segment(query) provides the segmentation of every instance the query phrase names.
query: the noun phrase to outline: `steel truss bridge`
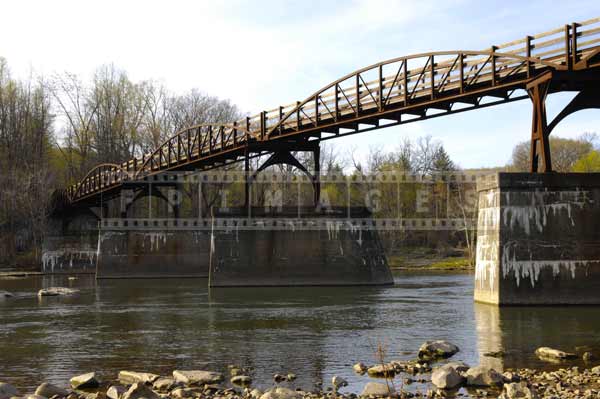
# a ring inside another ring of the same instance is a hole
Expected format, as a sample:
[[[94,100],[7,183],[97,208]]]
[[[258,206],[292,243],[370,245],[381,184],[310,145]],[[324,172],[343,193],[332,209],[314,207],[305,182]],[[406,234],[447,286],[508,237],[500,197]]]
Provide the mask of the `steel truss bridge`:
[[[600,108],[600,18],[595,18],[478,51],[443,51],[418,54],[391,59],[355,71],[327,85],[302,101],[279,107],[227,124],[202,124],[184,129],[167,140],[153,152],[118,164],[102,164],[95,167],[79,182],[65,190],[70,203],[97,201],[101,194],[109,195],[119,191],[124,184],[149,178],[167,171],[205,170],[243,161],[249,172],[249,158],[271,154],[270,158],[259,170],[276,163],[288,163],[310,173],[291,155],[290,151],[313,151],[315,156],[315,200],[319,200],[318,172],[319,142],[339,137],[530,98],[533,105],[531,136],[531,172],[552,172],[549,135],[554,127],[569,114],[585,108]],[[545,101],[547,94],[562,91],[575,91],[579,92],[550,124],[546,118]]]

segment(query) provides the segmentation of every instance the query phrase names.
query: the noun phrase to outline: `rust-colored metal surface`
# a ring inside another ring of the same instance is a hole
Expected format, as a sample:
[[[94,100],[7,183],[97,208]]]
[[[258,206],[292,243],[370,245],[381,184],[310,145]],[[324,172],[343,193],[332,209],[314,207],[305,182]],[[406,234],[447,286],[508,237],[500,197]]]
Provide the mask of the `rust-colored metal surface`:
[[[331,83],[304,100],[224,125],[201,125],[188,128],[174,135],[153,152],[117,165],[102,165],[92,170],[81,182],[68,188],[67,195],[71,202],[91,199],[104,192],[113,191],[126,181],[147,177],[167,171],[184,170],[206,170],[264,154],[299,149],[323,140],[500,104],[531,98],[533,105],[531,171],[552,171],[548,137],[555,124],[546,121],[544,100],[547,94],[560,91],[587,90],[586,99],[571,106],[568,113],[599,102],[600,91],[591,89],[600,85],[600,17],[496,46],[484,51],[447,51],[418,54],[389,60],[355,71]],[[492,101],[481,102],[484,97],[493,97]]]

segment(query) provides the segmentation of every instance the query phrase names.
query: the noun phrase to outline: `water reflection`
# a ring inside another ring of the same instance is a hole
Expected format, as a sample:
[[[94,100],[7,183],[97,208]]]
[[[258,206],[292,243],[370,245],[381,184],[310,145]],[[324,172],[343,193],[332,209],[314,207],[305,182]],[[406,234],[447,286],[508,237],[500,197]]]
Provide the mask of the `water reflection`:
[[[577,352],[581,355],[584,351],[590,351],[600,355],[600,317],[600,307],[595,306],[547,307],[499,307],[491,305],[475,303],[474,307],[478,338],[477,343],[480,356],[480,362],[500,370],[507,368],[531,367],[551,370],[561,366],[576,366],[584,367],[588,366],[581,360],[552,364],[537,358],[535,351],[538,347],[545,346],[553,347],[570,352]],[[504,352],[504,356],[499,358],[490,357],[483,355],[490,352]]]

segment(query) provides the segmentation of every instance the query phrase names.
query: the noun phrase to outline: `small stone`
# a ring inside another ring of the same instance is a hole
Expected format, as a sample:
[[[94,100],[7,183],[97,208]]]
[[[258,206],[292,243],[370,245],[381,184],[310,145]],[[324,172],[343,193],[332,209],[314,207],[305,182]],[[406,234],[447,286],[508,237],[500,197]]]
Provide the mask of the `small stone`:
[[[51,398],[51,397],[56,395],[60,397],[66,397],[69,393],[68,391],[62,388],[58,387],[44,381],[36,390],[35,395],[43,396],[47,398]]]
[[[343,378],[336,375],[332,377],[332,384],[333,386],[336,390],[342,387],[348,386],[348,382]]]
[[[269,390],[262,395],[259,399],[300,399],[301,395],[297,392],[287,388],[283,387],[278,387]]]
[[[368,370],[368,368],[364,363],[360,362],[358,363],[357,363],[353,366],[353,370],[357,373],[361,375],[365,374]]]
[[[197,390],[189,388],[177,388],[170,392],[169,396],[173,398],[180,399],[192,398],[196,397],[199,393]]]
[[[127,391],[123,386],[117,385],[114,385],[110,386],[106,393],[106,396],[110,399],[120,399],[125,392]]]
[[[118,375],[118,380],[122,383],[127,385],[137,383],[146,383],[151,384],[160,377],[155,374],[142,372],[124,371],[120,371]]]
[[[385,384],[373,382],[368,382],[365,386],[362,391],[361,396],[371,396],[384,397],[389,395],[395,392],[393,386],[389,386]]]
[[[70,384],[73,389],[78,389],[95,388],[99,386],[99,382],[97,380],[94,372],[88,373],[73,377],[70,380]]]
[[[509,383],[520,382],[521,379],[519,375],[514,373],[510,371],[507,371],[502,374],[505,383]]]
[[[590,352],[585,352],[582,357],[585,362],[590,362],[594,360],[595,360],[595,356]]]
[[[367,372],[368,372],[369,376],[376,377],[392,377],[396,374],[396,370],[394,366],[392,365],[386,364],[388,365],[378,365],[370,367]]]
[[[12,397],[17,396],[18,392],[16,388],[13,386],[7,383],[0,382],[0,399],[8,399]]]
[[[453,389],[459,386],[464,382],[464,378],[460,375],[458,371],[449,365],[445,365],[438,368],[434,369],[431,379],[432,383],[438,388],[443,389]]]
[[[577,357],[574,353],[570,353],[555,349],[547,347],[539,347],[535,352],[538,357],[542,360],[551,360],[553,359],[558,360],[562,360],[573,359]]]
[[[297,377],[296,374],[292,373],[288,373],[286,377],[287,380],[291,382],[292,381],[296,380]]]
[[[243,370],[239,368],[235,367],[231,367],[229,371],[230,371],[230,375],[233,377],[240,375],[243,375]]]
[[[153,382],[153,388],[158,391],[163,392],[169,391],[171,390],[178,385],[176,381],[172,378],[159,378]]]
[[[177,382],[181,382],[185,384],[192,385],[214,384],[222,382],[224,380],[224,376],[220,373],[210,371],[196,370],[173,370],[173,376]]]
[[[467,385],[472,386],[480,386],[484,387],[493,386],[500,386],[503,384],[504,380],[503,376],[499,373],[493,369],[482,366],[477,366],[469,369],[466,373]]]
[[[459,348],[455,345],[447,341],[441,340],[436,340],[434,341],[428,341],[421,345],[419,349],[418,357],[421,359],[433,359],[448,358],[459,352]]]
[[[79,294],[80,290],[71,288],[63,287],[48,287],[50,288],[41,289],[37,292],[39,297],[48,296],[66,296]]]
[[[252,382],[252,381],[251,377],[244,375],[237,375],[233,377],[230,380],[232,384],[233,384],[241,386],[249,386]]]
[[[149,399],[160,399],[160,396],[149,388],[145,383],[138,382],[131,385],[131,387],[122,395],[122,399],[142,399],[140,398]]]
[[[34,394],[29,394],[31,395],[27,395],[22,399],[49,399],[45,397],[40,395]]]
[[[286,376],[279,374],[274,374],[273,376],[273,380],[277,383],[278,383],[282,382],[286,380]]]
[[[522,382],[520,383],[511,383],[504,385],[503,389],[503,393],[499,397],[499,399],[538,399],[539,397],[536,392],[536,391],[528,387],[526,383]]]
[[[250,396],[255,399],[259,399],[263,394],[264,393],[260,390],[255,388],[251,391],[250,392]]]

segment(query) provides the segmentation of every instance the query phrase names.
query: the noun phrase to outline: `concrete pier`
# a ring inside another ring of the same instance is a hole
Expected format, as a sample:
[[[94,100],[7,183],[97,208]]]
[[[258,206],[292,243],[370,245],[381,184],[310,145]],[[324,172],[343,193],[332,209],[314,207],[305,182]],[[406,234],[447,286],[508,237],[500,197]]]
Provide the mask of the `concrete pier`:
[[[475,292],[475,301],[503,305],[515,305],[600,304],[600,174],[558,173],[539,174],[521,173],[498,173],[478,182],[479,203]]]
[[[373,285],[393,284],[393,280],[376,230],[370,228],[370,214],[358,214],[356,218],[347,218],[345,212],[338,216],[322,213],[303,213],[300,219],[293,212],[283,212],[276,217],[262,214],[247,218],[243,209],[234,209],[225,214],[216,216],[214,221],[203,219],[175,219],[152,221],[141,219],[114,219],[101,221],[98,249],[97,278],[209,277],[209,284],[214,287],[246,286]]]

